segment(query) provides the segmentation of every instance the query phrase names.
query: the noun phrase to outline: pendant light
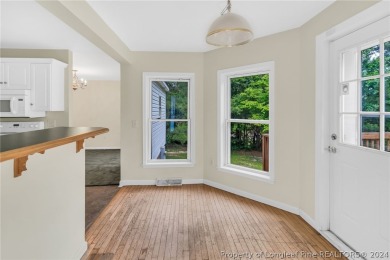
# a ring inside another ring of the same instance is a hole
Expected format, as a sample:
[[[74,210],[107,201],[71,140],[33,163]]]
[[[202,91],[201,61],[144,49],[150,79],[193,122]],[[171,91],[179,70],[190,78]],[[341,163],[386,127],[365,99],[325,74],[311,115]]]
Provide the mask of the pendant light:
[[[253,39],[253,33],[246,19],[239,15],[231,13],[231,4],[230,0],[228,0],[226,7],[221,11],[221,16],[214,21],[210,27],[208,33],[206,37],[206,42],[212,45],[229,47],[241,45],[245,44],[249,42]]]

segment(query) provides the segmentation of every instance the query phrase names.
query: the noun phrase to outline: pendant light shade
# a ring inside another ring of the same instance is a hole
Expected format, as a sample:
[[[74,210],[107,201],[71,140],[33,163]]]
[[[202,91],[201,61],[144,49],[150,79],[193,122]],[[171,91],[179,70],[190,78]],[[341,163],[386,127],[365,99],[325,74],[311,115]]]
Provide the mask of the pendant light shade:
[[[217,46],[224,46],[229,47],[241,45],[245,44],[249,42],[253,39],[253,34],[251,29],[246,19],[239,15],[230,12],[231,5],[229,0],[227,6],[224,10],[223,9],[221,16],[214,21],[210,27],[208,33],[206,37],[206,43]]]

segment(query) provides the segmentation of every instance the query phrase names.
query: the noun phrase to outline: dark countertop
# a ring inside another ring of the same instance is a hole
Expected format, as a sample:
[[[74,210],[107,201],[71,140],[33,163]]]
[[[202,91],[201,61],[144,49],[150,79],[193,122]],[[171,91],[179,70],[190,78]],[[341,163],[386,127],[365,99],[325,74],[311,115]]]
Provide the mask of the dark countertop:
[[[96,127],[55,127],[57,128],[52,128],[27,132],[0,136],[0,162],[11,159],[17,158],[35,153],[44,151],[51,148],[70,143],[86,139],[110,131],[106,128]]]

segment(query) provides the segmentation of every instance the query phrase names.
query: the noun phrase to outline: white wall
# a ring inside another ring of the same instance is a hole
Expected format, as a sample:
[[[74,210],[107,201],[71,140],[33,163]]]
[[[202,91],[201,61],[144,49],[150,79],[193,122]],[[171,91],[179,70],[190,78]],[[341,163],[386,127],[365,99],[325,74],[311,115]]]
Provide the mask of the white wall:
[[[337,1],[299,29],[300,30],[301,46],[300,66],[302,72],[301,77],[300,96],[299,113],[301,119],[299,123],[300,127],[300,135],[299,146],[297,151],[300,155],[300,209],[313,218],[315,217],[315,68],[316,36],[342,22],[356,14],[366,9],[379,1]]]
[[[289,31],[258,39],[244,46],[232,48],[224,48],[209,52],[205,54],[204,72],[205,82],[204,100],[205,112],[204,134],[207,147],[204,152],[205,170],[205,179],[283,203],[293,207],[299,207],[299,154],[295,151],[299,145],[299,123],[300,119],[299,108],[300,99],[299,95],[301,70],[299,65],[300,57],[300,35],[298,29]],[[223,69],[258,63],[274,61],[275,67],[275,182],[272,184],[218,171],[216,162],[217,158],[217,71]]]
[[[131,65],[121,65],[121,182],[134,183],[141,180],[147,180],[152,181],[157,178],[178,177],[185,179],[203,179],[203,153],[204,149],[203,130],[203,54],[199,53],[167,53],[145,52],[134,52],[134,63]],[[143,142],[142,122],[143,118],[142,109],[142,76],[143,72],[168,72],[195,73],[195,116],[196,129],[195,132],[196,144],[195,167],[179,168],[166,167],[162,168],[143,168],[142,164]]]
[[[79,89],[70,93],[71,98],[71,104],[72,108],[70,125],[75,126],[104,127],[109,128],[109,132],[106,134],[87,139],[85,142],[85,148],[120,148],[120,96],[120,81],[89,80],[86,89]]]
[[[35,154],[29,157],[27,164],[27,171],[17,178],[13,178],[13,160],[5,161],[0,164],[1,220],[0,226],[1,236],[1,259],[80,259],[87,247],[85,240],[85,153],[83,149],[80,153],[75,152],[76,146],[74,142],[70,144],[47,150],[45,154]]]

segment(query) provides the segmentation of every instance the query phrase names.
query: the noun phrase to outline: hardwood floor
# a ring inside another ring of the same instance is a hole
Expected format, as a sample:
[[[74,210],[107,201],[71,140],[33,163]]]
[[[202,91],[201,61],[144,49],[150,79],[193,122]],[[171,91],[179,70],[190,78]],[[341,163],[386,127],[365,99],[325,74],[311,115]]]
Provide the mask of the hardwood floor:
[[[204,185],[186,185],[178,187],[135,186],[128,186],[121,188],[113,199],[87,231],[86,236],[89,247],[83,259],[215,259],[295,259],[330,259],[341,258],[340,253],[317,232],[298,216],[261,203]],[[230,254],[242,254],[241,258]]]

